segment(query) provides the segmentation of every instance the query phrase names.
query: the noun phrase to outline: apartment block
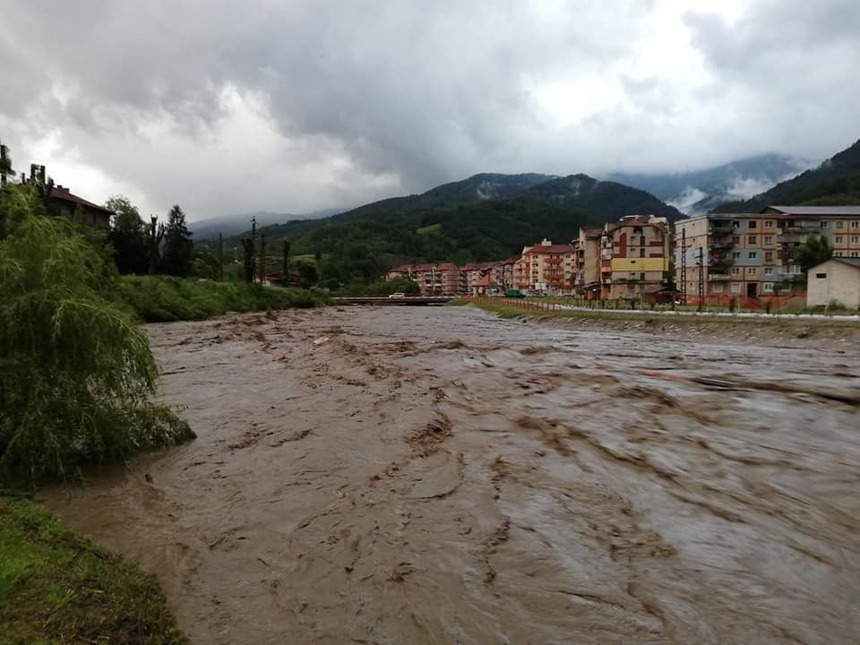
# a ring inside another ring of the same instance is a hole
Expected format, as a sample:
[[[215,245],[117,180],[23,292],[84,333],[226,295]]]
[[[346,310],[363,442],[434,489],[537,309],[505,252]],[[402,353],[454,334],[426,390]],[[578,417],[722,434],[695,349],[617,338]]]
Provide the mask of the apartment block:
[[[813,235],[820,235],[828,240],[834,251],[834,257],[860,258],[860,206],[824,207],[793,207],[771,206],[758,213],[712,213],[675,222],[675,281],[682,295],[688,302],[698,302],[700,297],[705,300],[738,297],[754,299],[772,295],[786,288],[803,273],[796,261],[797,248]]]
[[[601,238],[604,230],[600,228],[580,228],[578,237],[572,243],[575,259],[574,286],[587,299],[600,299],[601,291]]]
[[[398,277],[408,277],[419,285],[421,296],[448,295],[455,295],[461,293],[461,275],[459,267],[450,263],[440,263],[438,264],[420,264],[402,265],[390,270],[385,276],[389,280]]]
[[[623,216],[618,222],[606,224],[600,237],[600,299],[638,298],[646,294],[659,292],[665,285],[671,257],[672,239],[667,218],[648,215]],[[589,264],[586,255],[585,266]]]
[[[540,244],[523,249],[521,261],[517,266],[519,272],[515,279],[519,281],[519,289],[533,292],[559,294],[566,293],[572,293],[574,287],[573,280],[575,269],[574,251],[571,244],[554,244],[545,238]]]

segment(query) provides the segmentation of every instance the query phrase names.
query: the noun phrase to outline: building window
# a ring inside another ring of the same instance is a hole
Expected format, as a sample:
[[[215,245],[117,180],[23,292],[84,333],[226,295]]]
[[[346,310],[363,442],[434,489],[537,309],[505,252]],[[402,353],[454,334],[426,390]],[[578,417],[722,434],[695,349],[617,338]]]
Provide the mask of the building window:
[[[835,239],[835,243],[837,244],[841,244],[843,241],[843,236],[836,236]]]
[[[757,252],[753,251],[749,252],[748,253],[748,258],[751,259],[756,259],[757,257]]]
[[[816,273],[815,275],[816,279],[826,279],[827,275],[826,273]]]
[[[860,253],[856,252],[851,252],[851,257],[853,258],[860,257]]]
[[[755,275],[756,271],[756,268],[754,267],[748,267],[747,270],[747,275]]]
[[[771,282],[766,282],[764,283],[763,284],[763,292],[770,293],[774,292],[773,291],[773,283]]]
[[[773,244],[773,236],[765,236],[764,241],[765,245],[769,245]]]
[[[736,252],[738,251],[732,253],[732,258],[735,259],[739,259],[740,257],[740,252]]]
[[[740,228],[741,222],[738,220],[733,220],[732,223],[732,228],[736,230]]]
[[[753,245],[757,243],[757,236],[753,235],[749,235],[751,236],[748,236],[748,244],[749,244]]]
[[[740,244],[740,236],[732,236],[732,244],[735,245]]]
[[[771,251],[766,251],[765,254],[765,261],[772,261],[773,257],[773,252]]]
[[[764,274],[769,276],[773,274],[773,268],[771,267],[767,267],[765,268],[764,269]]]
[[[860,228],[860,221],[856,220],[855,220],[851,222],[851,228],[854,229]]]
[[[764,227],[767,228],[773,228],[773,221],[769,220],[766,220],[764,223]]]
[[[645,256],[645,248],[640,248],[639,255],[640,258],[644,258]]]
[[[748,223],[748,228],[752,229],[757,228],[757,221],[753,220],[750,220]]]
[[[731,270],[732,275],[739,275],[740,273],[740,268],[736,267],[733,267]]]
[[[722,293],[723,291],[723,285],[721,284],[714,284],[711,289],[712,293]]]
[[[732,283],[731,286],[731,292],[734,294],[740,293],[741,284],[737,283]]]
[[[852,236],[851,238],[851,242],[852,244],[860,242],[860,236]]]
[[[842,221],[836,221],[835,224],[835,228],[840,229],[842,229],[844,225],[844,222]]]

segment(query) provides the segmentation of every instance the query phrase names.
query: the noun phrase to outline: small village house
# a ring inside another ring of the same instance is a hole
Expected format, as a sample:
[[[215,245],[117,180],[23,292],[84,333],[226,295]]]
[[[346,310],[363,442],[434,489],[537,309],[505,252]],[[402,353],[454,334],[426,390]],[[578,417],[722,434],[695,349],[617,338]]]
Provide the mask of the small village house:
[[[807,275],[807,307],[836,305],[852,309],[860,309],[860,258],[834,258],[810,268]]]

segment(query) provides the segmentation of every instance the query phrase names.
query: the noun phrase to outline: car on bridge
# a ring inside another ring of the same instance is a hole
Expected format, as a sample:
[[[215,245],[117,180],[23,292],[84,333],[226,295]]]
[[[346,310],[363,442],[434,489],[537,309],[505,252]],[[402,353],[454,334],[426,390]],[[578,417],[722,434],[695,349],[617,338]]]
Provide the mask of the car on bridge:
[[[404,298],[405,294],[402,292],[396,292],[389,295],[388,298]]]

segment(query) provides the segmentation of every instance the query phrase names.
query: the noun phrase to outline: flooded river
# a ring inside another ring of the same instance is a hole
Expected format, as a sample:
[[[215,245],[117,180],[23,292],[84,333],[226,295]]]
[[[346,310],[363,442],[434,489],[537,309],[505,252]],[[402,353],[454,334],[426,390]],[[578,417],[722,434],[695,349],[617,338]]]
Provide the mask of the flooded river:
[[[84,490],[49,494],[49,506],[76,528],[136,560],[157,575],[192,643],[476,643],[858,643],[860,621],[860,347],[769,348],[631,331],[566,329],[504,320],[472,308],[386,307],[333,309],[231,317],[209,322],[150,326],[153,348],[162,367],[164,398],[179,407],[199,436],[195,441],[97,480]]]

